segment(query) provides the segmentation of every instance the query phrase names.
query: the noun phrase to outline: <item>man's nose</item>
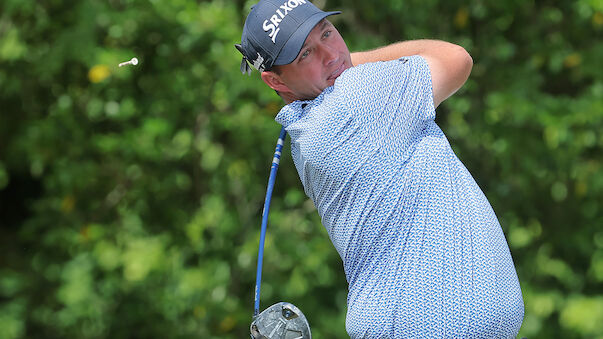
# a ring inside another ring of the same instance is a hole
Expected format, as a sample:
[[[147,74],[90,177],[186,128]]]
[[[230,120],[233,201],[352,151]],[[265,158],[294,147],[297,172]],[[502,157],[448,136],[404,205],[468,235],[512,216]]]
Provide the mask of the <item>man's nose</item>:
[[[330,46],[326,44],[325,43],[322,47],[323,58],[323,62],[325,66],[329,66],[337,61],[338,57],[338,54],[336,50]]]

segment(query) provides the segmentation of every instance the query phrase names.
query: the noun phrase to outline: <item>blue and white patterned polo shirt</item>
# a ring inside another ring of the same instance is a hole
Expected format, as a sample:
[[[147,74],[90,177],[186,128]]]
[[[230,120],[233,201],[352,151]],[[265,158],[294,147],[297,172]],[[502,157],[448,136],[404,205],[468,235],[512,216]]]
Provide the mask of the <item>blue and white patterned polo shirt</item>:
[[[436,124],[429,66],[419,55],[392,61],[366,64],[348,69],[313,101],[296,101],[284,107],[275,118],[290,134],[292,156],[307,195],[313,200],[332,241],[342,259],[349,287],[346,328],[351,338],[404,338],[411,337],[504,338],[516,336],[522,323],[524,310],[520,286],[506,241],[494,211],[473,178],[453,152],[444,134]]]

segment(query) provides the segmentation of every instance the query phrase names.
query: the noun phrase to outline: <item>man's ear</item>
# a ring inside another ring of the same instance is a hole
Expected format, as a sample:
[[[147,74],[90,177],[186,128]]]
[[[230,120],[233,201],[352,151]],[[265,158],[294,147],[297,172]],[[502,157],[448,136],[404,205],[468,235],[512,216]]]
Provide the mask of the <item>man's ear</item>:
[[[262,79],[269,87],[278,92],[289,92],[289,88],[285,85],[279,75],[271,71],[265,71],[261,73],[261,77]]]

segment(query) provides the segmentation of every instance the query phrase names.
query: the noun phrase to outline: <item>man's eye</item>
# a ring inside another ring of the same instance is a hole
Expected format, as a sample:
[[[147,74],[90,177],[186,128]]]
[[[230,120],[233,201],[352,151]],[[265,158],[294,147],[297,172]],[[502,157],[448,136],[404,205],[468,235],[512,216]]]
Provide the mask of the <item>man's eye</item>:
[[[305,50],[304,53],[303,52],[300,58],[301,59],[303,59],[309,55],[309,50]]]
[[[327,32],[326,30],[323,34],[323,38],[326,38],[330,36],[331,32],[329,29]]]

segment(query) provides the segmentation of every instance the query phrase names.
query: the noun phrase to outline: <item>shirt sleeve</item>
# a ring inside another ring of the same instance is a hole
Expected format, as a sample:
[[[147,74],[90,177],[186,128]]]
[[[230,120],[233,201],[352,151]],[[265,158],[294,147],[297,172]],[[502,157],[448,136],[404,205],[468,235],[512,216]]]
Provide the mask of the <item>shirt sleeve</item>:
[[[417,139],[427,123],[435,119],[435,113],[430,70],[428,64],[421,56],[416,55],[391,61],[364,64],[356,67],[357,69],[350,73],[348,97],[349,111],[378,146],[394,141],[403,152]]]

